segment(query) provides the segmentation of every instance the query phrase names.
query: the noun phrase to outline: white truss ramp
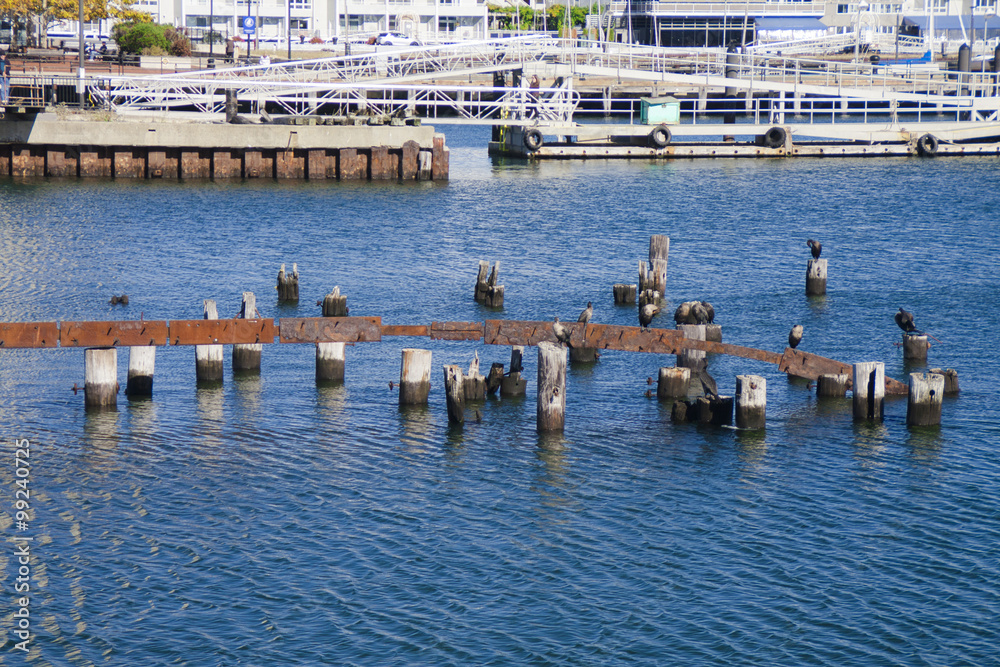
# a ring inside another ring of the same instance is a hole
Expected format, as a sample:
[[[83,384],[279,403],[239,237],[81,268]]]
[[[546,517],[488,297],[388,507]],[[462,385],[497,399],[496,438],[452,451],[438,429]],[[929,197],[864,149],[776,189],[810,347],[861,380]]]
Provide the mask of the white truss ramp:
[[[392,49],[343,57],[147,77],[111,77],[93,82],[90,93],[116,110],[195,110],[207,113],[222,112],[226,91],[233,91],[241,101],[295,115],[360,113],[433,117],[448,113],[471,122],[494,123],[528,122],[535,119],[563,122],[571,120],[581,98],[572,88],[573,79],[587,77],[663,83],[698,92],[700,100],[725,89],[731,97],[742,98],[746,114],[773,119],[775,113],[813,114],[815,122],[828,122],[814,116],[815,109],[832,109],[843,116],[859,113],[866,116],[881,107],[883,113],[952,114],[956,122],[991,122],[1000,120],[997,75],[981,72],[960,73],[937,70],[744,53],[727,55],[719,50],[681,53],[674,49],[533,37],[522,37],[439,46]],[[464,84],[442,85],[441,80],[458,79],[478,73],[541,68],[550,74],[564,75],[566,84],[533,92],[525,88],[498,88]],[[710,113],[701,102],[694,114]]]

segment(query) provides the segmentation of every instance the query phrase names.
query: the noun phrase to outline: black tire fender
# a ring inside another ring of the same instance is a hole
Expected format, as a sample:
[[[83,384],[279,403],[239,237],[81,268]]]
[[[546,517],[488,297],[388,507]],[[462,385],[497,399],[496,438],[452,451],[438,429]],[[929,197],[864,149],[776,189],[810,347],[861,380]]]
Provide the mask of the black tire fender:
[[[939,143],[935,136],[929,133],[921,136],[917,142],[917,149],[920,155],[928,157],[934,156],[937,154]]]
[[[531,151],[537,151],[543,144],[543,135],[538,129],[530,129],[525,132],[523,138],[523,143],[526,148]]]
[[[668,126],[664,124],[660,124],[651,131],[648,136],[649,143],[656,148],[662,148],[668,145],[672,139],[672,135]]]
[[[785,129],[781,127],[773,126],[764,134],[764,144],[770,148],[780,148],[785,145],[787,136]]]

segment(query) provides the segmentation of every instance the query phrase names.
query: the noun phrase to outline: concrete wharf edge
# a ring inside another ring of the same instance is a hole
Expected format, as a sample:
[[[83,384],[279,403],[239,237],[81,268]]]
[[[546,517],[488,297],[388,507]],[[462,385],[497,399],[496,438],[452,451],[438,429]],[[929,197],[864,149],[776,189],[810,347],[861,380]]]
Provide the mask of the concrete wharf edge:
[[[29,120],[8,120],[0,123],[0,176],[36,177],[63,176],[151,179],[197,179],[254,178],[325,180],[448,180],[450,154],[443,136],[431,126],[350,126],[276,125],[141,121],[62,120],[47,112]]]
[[[0,349],[74,347],[175,346],[226,344],[254,344],[335,342],[351,343],[380,342],[383,336],[419,336],[437,340],[473,341],[482,340],[485,344],[518,346],[557,341],[549,321],[487,320],[483,322],[433,322],[428,325],[383,325],[379,316],[346,317],[283,318],[279,321],[269,318],[213,320],[181,320],[23,322],[0,323]],[[687,349],[730,355],[776,365],[781,372],[814,380],[824,374],[851,374],[849,364],[791,348],[778,353],[735,345],[687,339],[680,330],[586,323],[565,323],[572,346],[663,354],[677,354]],[[907,395],[908,385],[886,377],[886,394]]]

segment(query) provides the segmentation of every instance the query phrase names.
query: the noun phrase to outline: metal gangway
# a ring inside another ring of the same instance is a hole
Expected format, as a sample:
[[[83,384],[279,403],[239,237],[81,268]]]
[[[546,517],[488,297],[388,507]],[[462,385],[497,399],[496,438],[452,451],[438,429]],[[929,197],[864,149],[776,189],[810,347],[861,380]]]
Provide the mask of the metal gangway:
[[[997,76],[991,72],[949,72],[938,69],[883,66],[866,61],[852,62],[751,53],[728,54],[719,50],[692,51],[624,44],[528,36],[436,46],[383,49],[347,56],[155,76],[122,76],[91,80],[90,95],[116,110],[194,110],[219,114],[224,108],[226,90],[261,107],[272,103],[289,115],[314,115],[334,109],[401,115],[422,109],[426,118],[452,112],[465,120],[483,122],[556,118],[570,121],[581,98],[572,88],[572,79],[605,77],[610,80],[661,83],[697,91],[703,101],[711,89],[744,98],[747,112],[758,114],[777,97],[785,107],[797,111],[810,98],[828,100],[846,114],[880,105],[927,111],[955,113],[956,120],[1000,122]],[[568,83],[536,93],[516,88],[439,83],[485,73],[533,68],[564,76]]]

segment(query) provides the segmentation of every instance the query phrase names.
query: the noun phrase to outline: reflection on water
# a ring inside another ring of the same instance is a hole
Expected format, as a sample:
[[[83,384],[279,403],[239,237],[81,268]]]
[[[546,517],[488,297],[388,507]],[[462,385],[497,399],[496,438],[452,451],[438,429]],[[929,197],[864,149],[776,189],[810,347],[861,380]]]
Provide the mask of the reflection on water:
[[[935,463],[939,460],[944,442],[940,425],[934,426],[908,426],[908,436],[905,443],[907,450],[914,461],[927,464]]]
[[[414,455],[424,454],[432,450],[437,437],[434,431],[436,427],[434,411],[427,403],[419,405],[399,405],[398,410],[401,430],[399,440],[404,452]],[[447,437],[453,437],[450,430]],[[397,398],[394,393],[393,398]]]
[[[118,411],[109,409],[97,410],[84,410],[83,437],[83,450],[84,458],[93,469],[108,472],[117,467],[117,454],[121,439],[119,427],[122,416]]]

